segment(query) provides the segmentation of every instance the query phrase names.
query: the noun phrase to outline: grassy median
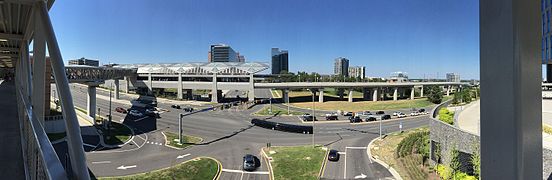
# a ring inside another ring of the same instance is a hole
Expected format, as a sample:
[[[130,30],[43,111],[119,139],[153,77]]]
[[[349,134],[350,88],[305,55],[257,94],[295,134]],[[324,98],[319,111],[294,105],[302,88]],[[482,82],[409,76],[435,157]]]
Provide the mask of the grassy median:
[[[104,129],[103,126],[99,126],[102,131],[104,142],[109,145],[117,145],[122,144],[129,140],[129,139],[132,135],[132,131],[126,126],[122,124],[115,122],[111,122],[111,127],[108,135],[107,129]]]
[[[374,157],[383,161],[393,168],[399,173],[402,178],[407,179],[433,179],[437,178],[434,173],[430,174],[429,172],[429,168],[427,165],[421,166],[423,159],[422,155],[417,153],[412,152],[411,154],[401,157],[397,157],[397,148],[403,139],[420,132],[427,132],[430,130],[426,127],[411,130],[401,133],[394,133],[388,136],[382,140],[376,140],[371,148],[371,152]],[[409,145],[413,145],[415,143],[405,143]]]
[[[344,101],[330,101],[322,103],[315,102],[315,108],[321,110],[328,110],[332,111],[339,110],[357,112],[357,111],[374,110],[389,110],[398,109],[421,108],[427,107],[435,105],[424,98],[422,99],[409,100],[387,101],[378,101],[374,102],[370,101],[350,102]],[[299,103],[291,103],[291,105],[303,108],[312,108],[312,102],[301,102]]]
[[[203,157],[205,158],[199,158],[185,162],[175,166],[164,169],[154,171],[145,173],[127,176],[115,177],[100,178],[100,179],[113,180],[147,180],[151,179],[162,180],[171,180],[175,179],[184,180],[210,180],[214,178],[219,171],[219,167],[217,162],[213,159]]]
[[[280,180],[284,180],[299,179],[306,180],[310,179],[314,180],[318,179],[318,176],[325,156],[326,150],[321,149],[320,147],[304,146],[298,146],[294,147],[273,147],[269,150],[265,149],[265,153],[273,158],[271,162],[274,174],[274,178]]]
[[[202,142],[202,138],[193,136],[185,135],[183,133],[183,144],[180,144],[178,140],[179,139],[179,135],[177,133],[167,132],[162,132],[165,134],[166,138],[166,144],[169,146],[177,148],[185,148],[194,144]]]
[[[254,115],[261,116],[265,116],[282,115],[288,115],[288,110],[276,106],[272,106],[272,112],[270,112],[270,106],[265,106],[260,110],[253,114]],[[300,112],[294,111],[289,111],[289,114],[292,115],[301,115],[304,113]]]

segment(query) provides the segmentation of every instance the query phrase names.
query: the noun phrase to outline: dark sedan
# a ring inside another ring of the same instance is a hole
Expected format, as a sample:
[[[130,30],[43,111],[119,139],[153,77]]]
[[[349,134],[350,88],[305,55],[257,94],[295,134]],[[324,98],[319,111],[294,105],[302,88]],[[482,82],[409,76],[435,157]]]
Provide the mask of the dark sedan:
[[[328,156],[328,160],[331,161],[338,161],[339,159],[339,154],[337,150],[330,150]]]

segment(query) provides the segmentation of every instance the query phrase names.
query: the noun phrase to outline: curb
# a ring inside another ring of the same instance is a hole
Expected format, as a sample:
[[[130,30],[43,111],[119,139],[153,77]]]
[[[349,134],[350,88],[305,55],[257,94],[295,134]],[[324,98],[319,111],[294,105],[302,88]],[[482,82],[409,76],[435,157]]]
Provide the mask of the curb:
[[[166,136],[164,131],[161,132],[161,133],[164,137],[165,141],[164,146],[174,149],[179,150],[184,150],[192,147],[192,145],[188,146],[184,148],[180,148],[172,146],[167,144],[168,140],[167,141],[167,136]],[[201,143],[205,140],[203,138],[199,137],[197,137],[201,139],[199,143]]]
[[[216,159],[211,157],[203,157],[203,158],[204,158],[208,158],[213,160],[217,162],[218,166],[218,170],[216,174],[213,178],[213,180],[219,180],[222,173],[222,163]],[[192,160],[187,160],[189,161],[184,161],[187,162]],[[197,158],[202,158],[201,156]],[[196,159],[195,157],[194,159]]]
[[[370,142],[367,146],[367,155],[368,155],[370,159],[388,169],[389,171],[393,176],[396,180],[403,180],[399,173],[392,167],[387,164],[384,162],[380,160],[373,157],[371,153],[371,149],[372,143],[381,138],[376,138],[371,141]]]
[[[318,176],[318,179],[321,179],[325,172],[327,161],[329,154],[329,148],[325,147],[323,147],[327,149],[326,150],[325,156],[323,160],[322,166]]]
[[[265,162],[267,165],[269,172],[269,178],[270,180],[274,180],[274,176],[273,169],[270,162],[268,155],[266,154],[264,150],[266,148],[262,148],[261,150],[263,157],[264,159],[265,157]]]
[[[100,143],[103,147],[110,148],[121,147],[127,144],[134,139],[135,133],[133,129],[128,126],[124,124],[120,123],[122,125],[123,125],[129,129],[130,129],[130,130],[132,134],[128,140],[122,144],[118,145],[111,145],[105,144],[103,137],[103,132],[100,130],[98,129],[96,130],[102,132],[102,134],[99,134],[100,139]]]

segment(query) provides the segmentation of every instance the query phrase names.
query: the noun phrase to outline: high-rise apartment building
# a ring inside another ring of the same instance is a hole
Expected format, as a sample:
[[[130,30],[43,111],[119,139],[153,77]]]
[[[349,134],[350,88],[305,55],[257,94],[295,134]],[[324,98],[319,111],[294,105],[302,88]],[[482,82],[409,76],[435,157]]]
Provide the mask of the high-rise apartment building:
[[[279,50],[279,48],[273,48],[271,49],[272,67],[272,74],[279,74],[283,71],[289,71],[289,67],[288,52],[287,50]]]
[[[551,25],[552,7],[552,1],[542,0],[541,1],[542,23],[542,41],[541,45],[542,59],[542,64],[546,64],[546,81],[548,82],[552,82],[552,29]]]
[[[447,73],[446,76],[447,82],[460,82],[460,78],[459,74],[453,73]]]
[[[221,44],[215,44],[217,45],[212,45],[210,46],[209,57],[209,62],[239,62],[238,55],[229,45]]]
[[[349,73],[348,71],[349,69],[349,60],[343,57],[339,57],[335,59],[334,66],[334,74],[337,75],[341,75],[345,77],[348,77]]]
[[[365,78],[365,68],[366,70],[365,66],[352,66],[348,68],[348,76],[351,77],[363,79]]]
[[[99,67],[99,60],[85,59],[87,58],[81,57],[83,58],[73,60],[69,60],[69,65],[83,65]]]

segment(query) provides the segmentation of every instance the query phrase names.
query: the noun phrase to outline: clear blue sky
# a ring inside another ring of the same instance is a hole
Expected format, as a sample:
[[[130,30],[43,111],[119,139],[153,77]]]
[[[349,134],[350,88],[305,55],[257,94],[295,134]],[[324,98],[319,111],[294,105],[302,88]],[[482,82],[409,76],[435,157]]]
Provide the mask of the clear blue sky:
[[[111,62],[124,63],[163,63],[186,62],[206,62],[210,44],[221,43],[228,44],[245,56],[248,61],[270,62],[270,48],[275,47],[289,50],[290,71],[318,72],[324,74],[333,73],[333,59],[340,56],[350,59],[352,65],[366,65],[367,76],[375,76],[388,77],[393,71],[403,71],[408,73],[411,78],[434,77],[438,74],[443,79],[445,72],[458,72],[463,79],[479,78],[479,37],[478,0],[349,0],[345,1],[329,0],[207,0],[106,0],[80,1],[57,1],[51,11],[51,16],[60,46],[65,60],[83,57],[98,59],[103,63]]]

